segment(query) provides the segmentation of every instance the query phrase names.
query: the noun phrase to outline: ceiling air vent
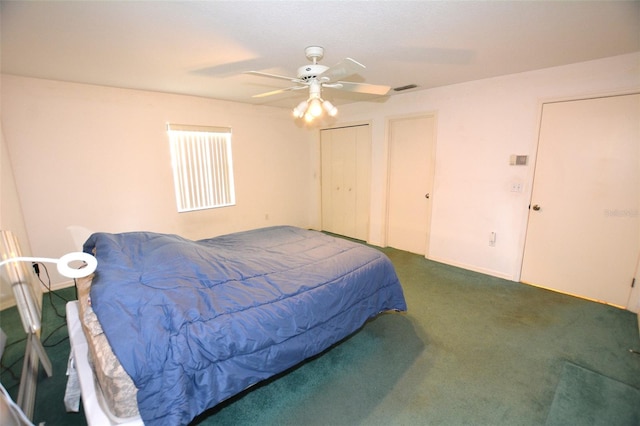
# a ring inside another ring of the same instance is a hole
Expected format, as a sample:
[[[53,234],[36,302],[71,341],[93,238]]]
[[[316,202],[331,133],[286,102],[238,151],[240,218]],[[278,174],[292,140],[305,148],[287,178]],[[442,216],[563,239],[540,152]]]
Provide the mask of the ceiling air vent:
[[[410,84],[408,85],[402,86],[394,88],[393,89],[394,91],[398,91],[397,92],[406,90],[411,89],[418,87],[416,84]]]

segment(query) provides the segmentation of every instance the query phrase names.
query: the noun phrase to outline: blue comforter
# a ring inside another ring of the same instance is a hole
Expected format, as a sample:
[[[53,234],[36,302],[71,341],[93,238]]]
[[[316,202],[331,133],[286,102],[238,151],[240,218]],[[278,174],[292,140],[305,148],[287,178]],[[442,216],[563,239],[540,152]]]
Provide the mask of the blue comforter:
[[[387,310],[407,310],[402,290],[390,260],[377,249],[317,232],[287,226],[260,229],[191,242],[179,236],[144,232],[118,234],[96,233],[85,242],[84,252],[95,253],[98,263],[91,289],[92,306],[117,357],[138,388],[138,408],[145,424],[171,425],[186,424],[198,414],[254,384],[289,368],[307,358],[317,354],[359,329],[370,317]]]

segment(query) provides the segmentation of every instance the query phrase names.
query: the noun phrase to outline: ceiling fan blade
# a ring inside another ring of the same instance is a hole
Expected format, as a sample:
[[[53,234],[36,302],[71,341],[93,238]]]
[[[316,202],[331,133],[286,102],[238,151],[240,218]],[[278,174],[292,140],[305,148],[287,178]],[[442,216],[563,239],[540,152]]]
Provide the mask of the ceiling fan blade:
[[[377,85],[362,83],[347,82],[343,81],[338,81],[338,82],[326,85],[325,87],[333,88],[350,92],[367,94],[376,95],[382,96],[387,94],[391,88],[389,86]]]
[[[275,78],[289,81],[293,82],[300,83],[303,81],[295,77],[291,77],[274,74],[261,72],[257,71],[248,71],[244,73],[246,74],[255,75],[264,77]]]
[[[345,58],[344,60],[326,70],[318,76],[321,82],[329,82],[334,81],[345,78],[352,75],[357,73],[366,68],[365,66],[350,58]]]
[[[268,92],[255,95],[251,96],[254,98],[258,98],[270,96],[290,91],[302,89],[304,89],[308,86],[292,86],[294,87],[283,88],[285,89],[280,89]]]

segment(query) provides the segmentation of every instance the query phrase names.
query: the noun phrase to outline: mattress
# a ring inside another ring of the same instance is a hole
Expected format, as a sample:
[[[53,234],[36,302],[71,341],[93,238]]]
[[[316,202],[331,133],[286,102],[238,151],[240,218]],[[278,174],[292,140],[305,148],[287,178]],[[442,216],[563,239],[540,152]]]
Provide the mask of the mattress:
[[[406,304],[401,287],[390,260],[379,251],[365,245],[294,227],[272,227],[196,241],[187,240],[175,235],[151,233],[95,234],[85,243],[84,252],[95,253],[99,265],[92,279],[78,283],[82,323],[100,392],[105,395],[109,411],[120,417],[141,416],[145,424],[170,425],[187,423],[198,414],[251,386],[321,352],[359,329],[367,320],[384,311],[406,311]]]
[[[90,295],[90,288],[93,275],[77,280],[79,318],[84,336],[87,342],[89,363],[95,376],[95,384],[98,388],[99,393],[103,396],[103,401],[108,414],[117,424],[139,416],[136,397],[138,391],[131,378],[126,372],[115,355],[91,306]]]

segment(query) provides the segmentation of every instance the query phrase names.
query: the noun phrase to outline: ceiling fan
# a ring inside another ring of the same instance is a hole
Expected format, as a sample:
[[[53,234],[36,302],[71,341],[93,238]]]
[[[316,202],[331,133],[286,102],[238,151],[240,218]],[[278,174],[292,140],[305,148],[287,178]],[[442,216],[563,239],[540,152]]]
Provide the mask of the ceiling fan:
[[[310,46],[305,49],[305,56],[313,63],[298,68],[296,77],[291,77],[249,70],[248,74],[291,81],[297,85],[289,87],[255,95],[252,97],[265,97],[289,91],[309,88],[309,96],[307,100],[301,102],[293,111],[295,118],[305,118],[308,122],[321,115],[324,109],[330,116],[335,116],[338,109],[328,101],[322,99],[321,94],[322,88],[328,88],[352,92],[382,96],[387,94],[390,89],[389,86],[376,85],[343,81],[341,80],[357,73],[366,67],[351,58],[346,58],[330,68],[317,62],[324,57],[324,48],[319,46]]]

